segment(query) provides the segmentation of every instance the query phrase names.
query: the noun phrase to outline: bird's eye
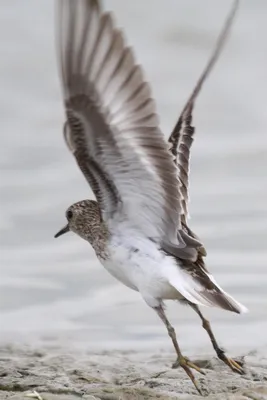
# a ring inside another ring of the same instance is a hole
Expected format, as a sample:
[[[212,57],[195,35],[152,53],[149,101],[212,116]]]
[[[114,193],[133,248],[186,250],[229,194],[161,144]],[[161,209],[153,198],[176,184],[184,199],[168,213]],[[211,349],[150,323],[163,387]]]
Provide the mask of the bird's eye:
[[[67,220],[70,221],[71,220],[73,216],[73,212],[70,210],[68,210],[66,214]]]

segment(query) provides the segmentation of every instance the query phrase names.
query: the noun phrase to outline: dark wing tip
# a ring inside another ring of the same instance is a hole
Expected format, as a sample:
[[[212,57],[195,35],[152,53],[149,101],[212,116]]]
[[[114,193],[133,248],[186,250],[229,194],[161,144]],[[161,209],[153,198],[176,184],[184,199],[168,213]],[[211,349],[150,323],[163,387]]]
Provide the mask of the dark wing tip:
[[[94,9],[98,11],[96,12],[100,12],[102,9],[102,1],[100,0],[82,0],[86,2],[86,6],[90,8],[90,9]],[[73,0],[76,1],[78,0]]]

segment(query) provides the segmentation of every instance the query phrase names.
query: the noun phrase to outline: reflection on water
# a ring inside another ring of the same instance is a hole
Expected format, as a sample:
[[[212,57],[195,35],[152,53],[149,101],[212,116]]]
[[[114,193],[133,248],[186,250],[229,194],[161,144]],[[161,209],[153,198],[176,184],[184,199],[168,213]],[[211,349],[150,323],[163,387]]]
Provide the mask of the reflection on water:
[[[63,112],[54,54],[53,1],[15,0],[0,4],[1,53],[5,55],[0,61],[1,145],[0,151],[1,187],[1,277],[0,308],[1,340],[70,340],[73,345],[101,347],[141,347],[170,346],[163,326],[136,293],[116,282],[98,263],[89,245],[73,235],[67,235],[55,241],[52,235],[63,225],[65,208],[73,202],[91,196],[87,186],[62,140]],[[266,257],[267,195],[266,183],[267,155],[266,73],[267,53],[263,51],[267,29],[265,20],[267,4],[264,0],[244,0],[230,40],[219,63],[203,90],[196,109],[197,138],[193,150],[191,190],[191,201],[192,228],[201,236],[208,250],[208,265],[222,286],[250,309],[250,313],[242,317],[218,310],[205,310],[225,346],[255,347],[266,343],[267,315],[266,287],[267,283]],[[166,134],[170,131],[195,81],[202,69],[231,4],[229,1],[214,4],[213,0],[206,0],[204,9],[198,0],[169,0],[168,5],[162,0],[126,2],[122,0],[109,0],[108,5],[114,10],[120,25],[125,27],[131,44],[135,45],[139,61],[143,63],[157,99],[163,128]],[[169,306],[170,317],[177,327],[182,345],[187,348],[208,346],[208,341],[195,314],[190,310],[174,303]]]

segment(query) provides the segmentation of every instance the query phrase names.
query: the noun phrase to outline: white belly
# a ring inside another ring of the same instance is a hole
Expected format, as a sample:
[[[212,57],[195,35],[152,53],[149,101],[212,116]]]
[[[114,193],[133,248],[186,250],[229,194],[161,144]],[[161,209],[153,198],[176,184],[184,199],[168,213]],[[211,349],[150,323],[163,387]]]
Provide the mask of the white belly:
[[[103,265],[109,272],[109,273],[131,289],[138,291],[144,296],[145,294],[151,297],[159,299],[176,299],[181,298],[180,294],[169,282],[168,276],[173,269],[177,270],[177,266],[172,258],[161,253],[153,242],[148,239],[141,238],[139,239],[131,237],[131,243],[124,239],[117,237],[110,242],[108,248],[109,260],[100,260]]]
[[[109,243],[106,249],[108,256],[106,260],[100,260],[106,269],[115,277],[127,286],[139,292],[150,307],[156,308],[164,299],[185,299],[195,304],[207,306],[218,306],[218,303],[214,302],[210,298],[205,296],[207,287],[198,280],[194,278],[194,274],[189,272],[181,266],[177,265],[177,261],[172,257],[161,252],[155,243],[135,232],[124,232],[124,235],[112,235]],[[236,301],[219,287],[211,275],[207,273],[207,279],[210,279],[220,292],[222,296],[226,296],[228,300],[241,312],[245,312],[246,308]]]

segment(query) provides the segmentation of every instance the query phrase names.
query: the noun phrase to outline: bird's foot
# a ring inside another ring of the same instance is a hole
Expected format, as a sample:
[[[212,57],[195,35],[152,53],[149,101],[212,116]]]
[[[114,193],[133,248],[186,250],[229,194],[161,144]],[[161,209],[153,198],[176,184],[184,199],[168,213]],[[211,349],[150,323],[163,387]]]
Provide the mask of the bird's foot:
[[[202,374],[203,375],[205,375],[205,372],[203,371],[196,365],[187,358],[183,356],[179,356],[176,361],[173,365],[172,368],[177,368],[178,366],[182,367],[191,380],[199,394],[203,396],[207,394],[204,392],[203,391],[200,386],[196,380],[194,375],[191,369],[193,369]]]
[[[232,371],[241,375],[245,374],[245,372],[241,365],[236,361],[232,359],[227,357],[223,350],[219,349],[217,352],[218,358],[224,362],[225,364],[229,366],[229,367]]]

